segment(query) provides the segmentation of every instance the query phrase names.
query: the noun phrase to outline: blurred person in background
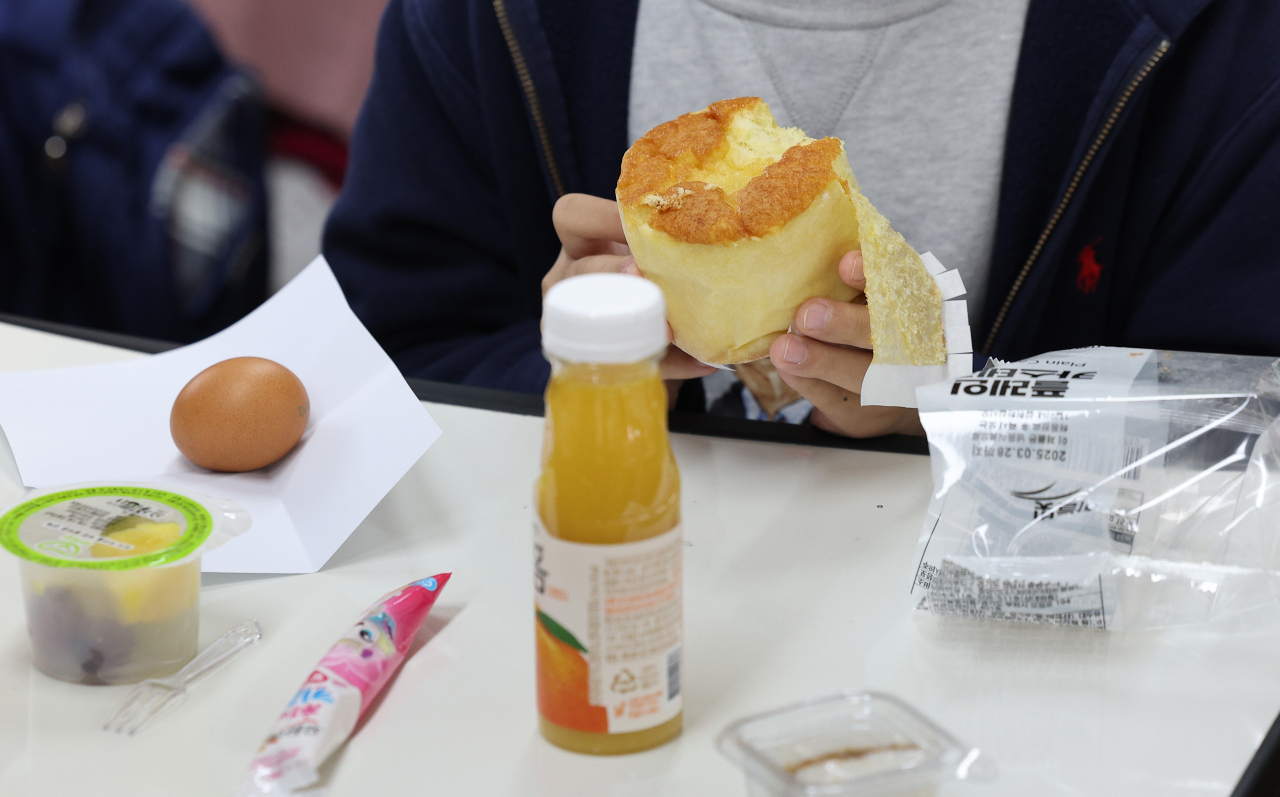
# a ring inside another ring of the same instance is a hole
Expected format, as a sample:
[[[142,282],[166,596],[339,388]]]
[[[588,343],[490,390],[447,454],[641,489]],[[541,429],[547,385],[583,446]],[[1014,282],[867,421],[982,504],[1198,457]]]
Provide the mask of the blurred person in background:
[[[168,340],[189,341],[208,335],[242,316],[266,297],[266,204],[262,177],[266,137],[266,118],[260,92],[250,78],[226,62],[196,15],[176,0],[6,0],[0,6],[0,312]]]
[[[342,184],[349,136],[372,73],[377,24],[386,0],[6,0],[0,4],[0,312],[180,342],[202,338],[237,320],[295,275],[319,253],[322,226]]]
[[[186,0],[207,23],[223,53],[234,62],[250,68],[261,83],[271,110],[266,174],[270,247],[269,292],[275,292],[319,254],[323,223],[342,186],[347,159],[347,144],[372,74],[378,23],[387,0]]]

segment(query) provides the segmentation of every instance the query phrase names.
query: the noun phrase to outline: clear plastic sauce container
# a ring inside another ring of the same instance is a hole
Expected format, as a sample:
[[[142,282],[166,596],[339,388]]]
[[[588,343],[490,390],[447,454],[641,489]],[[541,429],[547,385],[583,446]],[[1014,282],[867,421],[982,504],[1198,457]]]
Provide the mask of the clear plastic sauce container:
[[[958,779],[986,780],[994,776],[994,765],[975,748],[968,747],[906,703],[889,695],[873,692],[846,692],[749,717],[731,724],[718,738],[718,749],[745,771],[750,797],[794,797],[891,795],[895,797],[932,797],[943,783]]]
[[[19,559],[34,665],[48,676],[65,681],[90,684],[126,684],[174,673],[196,654],[201,554],[249,528],[249,514],[232,503],[166,487],[134,484],[85,484],[31,492],[0,516],[0,544]]]

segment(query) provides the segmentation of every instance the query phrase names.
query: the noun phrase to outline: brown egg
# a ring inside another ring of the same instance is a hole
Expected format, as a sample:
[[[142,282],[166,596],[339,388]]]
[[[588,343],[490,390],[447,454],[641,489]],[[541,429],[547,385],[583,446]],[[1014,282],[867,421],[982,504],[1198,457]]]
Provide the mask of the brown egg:
[[[262,468],[277,461],[295,446],[305,430],[309,416],[309,398],[303,385],[294,373],[274,361],[255,357],[240,357],[219,362],[196,375],[177,396],[170,417],[171,434],[179,450],[193,463],[215,471],[240,472]]]

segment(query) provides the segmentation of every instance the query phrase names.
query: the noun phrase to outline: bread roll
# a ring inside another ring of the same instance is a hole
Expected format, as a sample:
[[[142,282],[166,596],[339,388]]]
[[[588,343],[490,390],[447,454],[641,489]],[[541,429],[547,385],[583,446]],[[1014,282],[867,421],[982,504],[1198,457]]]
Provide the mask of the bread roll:
[[[624,157],[616,193],[627,241],[641,271],[663,289],[675,344],[703,362],[722,364],[743,363],[766,357],[773,340],[789,328],[798,305],[813,296],[849,301],[858,293],[838,278],[838,262],[847,251],[862,248],[876,362],[933,365],[947,360],[942,334],[941,294],[916,253],[861,194],[839,138],[810,139],[797,128],[780,128],[760,98],[727,99],[659,126],[635,142]]]

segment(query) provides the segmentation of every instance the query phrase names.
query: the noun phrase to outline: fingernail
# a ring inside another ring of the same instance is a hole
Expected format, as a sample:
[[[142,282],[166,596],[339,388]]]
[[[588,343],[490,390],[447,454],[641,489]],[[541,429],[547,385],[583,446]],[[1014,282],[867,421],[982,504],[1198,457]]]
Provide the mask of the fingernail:
[[[851,281],[859,281],[864,280],[863,259],[861,252],[857,252],[853,259],[853,265],[851,271]]]
[[[619,269],[621,273],[631,275],[639,275],[639,271],[637,266],[633,257],[628,256],[622,261]]]
[[[793,337],[787,340],[782,356],[783,361],[790,364],[801,364],[807,357],[807,349],[798,339]]]
[[[811,330],[820,330],[825,326],[831,317],[832,313],[832,309],[826,303],[820,302],[815,302],[806,309],[803,320],[803,326]]]

